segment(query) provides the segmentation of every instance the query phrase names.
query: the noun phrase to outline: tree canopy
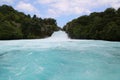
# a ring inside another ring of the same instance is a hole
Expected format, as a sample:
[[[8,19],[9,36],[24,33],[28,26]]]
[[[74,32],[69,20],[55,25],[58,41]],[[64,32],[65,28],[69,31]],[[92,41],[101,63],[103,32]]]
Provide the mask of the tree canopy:
[[[63,29],[67,32],[70,38],[79,39],[96,39],[103,40],[116,41],[120,41],[120,8],[117,10],[116,10],[113,8],[109,8],[107,9],[103,12],[94,12],[89,15],[85,15],[73,20],[72,21],[67,23],[64,27]]]
[[[57,25],[56,20],[51,18],[46,18],[44,19],[37,17],[35,14],[32,18],[29,14],[27,15],[21,12],[19,12],[11,7],[11,6],[6,5],[2,5],[1,7],[0,5],[0,40],[4,40],[8,39],[6,40],[13,39],[29,39],[40,38],[44,38],[52,35],[53,32],[59,30],[58,26]]]

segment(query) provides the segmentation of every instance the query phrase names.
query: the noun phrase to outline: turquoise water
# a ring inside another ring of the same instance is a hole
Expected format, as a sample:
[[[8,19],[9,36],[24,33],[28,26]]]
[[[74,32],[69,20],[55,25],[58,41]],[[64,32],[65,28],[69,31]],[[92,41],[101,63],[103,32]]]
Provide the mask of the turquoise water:
[[[51,38],[39,40],[18,40],[4,41],[0,41],[0,80],[120,80],[120,42],[116,42],[89,40],[72,40],[65,38],[67,37],[61,38],[57,38],[53,37]]]

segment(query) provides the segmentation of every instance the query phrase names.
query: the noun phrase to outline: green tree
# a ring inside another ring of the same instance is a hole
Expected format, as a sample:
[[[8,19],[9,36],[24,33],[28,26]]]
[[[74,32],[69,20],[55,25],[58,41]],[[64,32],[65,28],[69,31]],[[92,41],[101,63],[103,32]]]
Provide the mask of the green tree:
[[[24,38],[25,39],[38,38],[42,38],[51,36],[51,35],[54,31],[59,30],[58,26],[57,25],[56,20],[51,18],[46,18],[44,19],[37,17],[35,14],[32,18],[29,14],[27,15],[23,14],[25,13],[19,12],[15,10],[10,6],[5,5],[1,5],[3,6],[0,6],[0,40],[3,39],[20,39]]]
[[[120,13],[119,15],[120,11],[120,7],[117,11],[113,8],[109,8],[107,9],[103,12],[94,12],[92,13],[88,16],[84,16],[78,17],[78,18],[71,21],[66,24],[63,29],[67,32],[70,38],[81,39],[100,39],[105,40],[116,41],[120,41]]]

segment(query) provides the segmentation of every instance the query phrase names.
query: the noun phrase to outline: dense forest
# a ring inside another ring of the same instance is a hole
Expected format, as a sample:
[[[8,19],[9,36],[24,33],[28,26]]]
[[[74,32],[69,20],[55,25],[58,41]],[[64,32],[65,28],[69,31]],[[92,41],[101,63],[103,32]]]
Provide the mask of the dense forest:
[[[56,20],[51,18],[46,18],[44,19],[37,17],[35,14],[32,18],[29,14],[27,15],[23,13],[16,10],[10,6],[6,5],[2,5],[1,7],[0,5],[0,40],[4,40],[19,39],[34,39],[43,38],[51,36],[54,31],[57,31],[61,29],[57,26]],[[72,21],[67,23],[63,28],[63,30],[65,30],[70,38],[77,39],[96,39],[103,40],[116,41],[120,41],[120,8],[116,10],[113,8],[109,8],[102,12],[94,12],[89,15],[85,15],[73,20]]]
[[[6,5],[2,5],[1,7],[0,5],[0,40],[4,40],[17,39],[32,39],[43,38],[51,36],[53,32],[59,30],[59,27],[58,27],[55,19],[49,18],[44,18],[46,19],[38,18],[35,14],[32,18],[29,14],[27,15],[21,12],[19,12],[11,7],[11,6]]]
[[[75,39],[94,39],[98,40],[96,39],[103,40],[116,41],[120,41],[120,8],[116,10],[113,8],[108,8],[103,12],[94,12],[89,15],[85,15],[73,20],[72,21],[67,23],[64,27],[63,29],[67,32],[69,37]]]

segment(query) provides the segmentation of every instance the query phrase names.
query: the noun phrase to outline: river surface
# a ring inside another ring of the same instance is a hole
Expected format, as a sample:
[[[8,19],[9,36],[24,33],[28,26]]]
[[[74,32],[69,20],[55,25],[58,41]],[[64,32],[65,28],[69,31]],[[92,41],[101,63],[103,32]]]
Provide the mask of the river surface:
[[[4,41],[0,41],[0,80],[120,80],[120,42],[113,42],[97,40],[72,40],[68,38],[66,33],[61,31],[57,32],[56,32],[49,38],[44,39],[24,40],[16,40]]]

